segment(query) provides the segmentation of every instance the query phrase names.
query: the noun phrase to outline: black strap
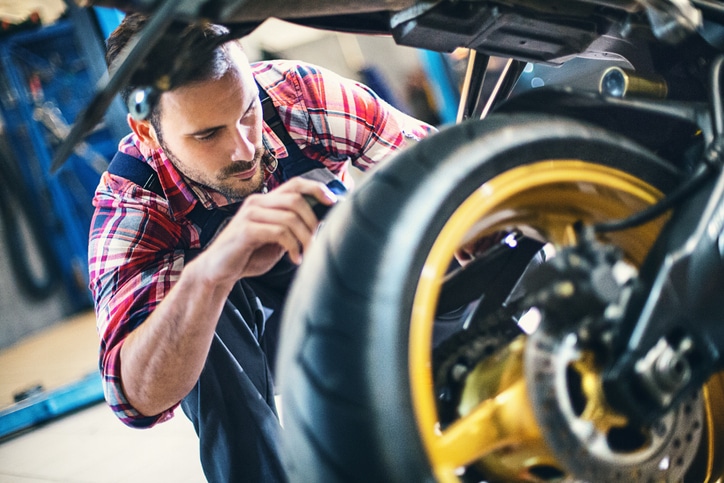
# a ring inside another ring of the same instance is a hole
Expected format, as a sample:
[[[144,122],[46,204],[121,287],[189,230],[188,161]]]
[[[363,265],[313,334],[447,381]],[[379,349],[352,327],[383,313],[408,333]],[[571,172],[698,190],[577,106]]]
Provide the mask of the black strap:
[[[287,152],[287,157],[280,159],[276,170],[274,174],[280,183],[315,169],[327,169],[322,162],[309,158],[304,155],[299,147],[290,136],[283,123],[279,114],[270,97],[262,87],[257,83],[264,121],[281,141]]]
[[[146,163],[133,156],[118,151],[113,157],[107,169],[109,173],[125,178],[144,188],[153,192],[160,196],[165,197],[156,172]]]
[[[270,97],[257,81],[257,85],[259,90],[259,96],[262,106],[262,112],[264,121],[276,135],[284,145],[288,153],[295,151],[301,152],[298,147],[289,134],[284,125]]]

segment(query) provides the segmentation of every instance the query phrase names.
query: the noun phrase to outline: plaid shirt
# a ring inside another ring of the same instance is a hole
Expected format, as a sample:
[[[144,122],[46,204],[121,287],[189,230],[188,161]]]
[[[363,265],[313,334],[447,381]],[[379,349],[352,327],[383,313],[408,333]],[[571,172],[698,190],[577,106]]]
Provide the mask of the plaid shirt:
[[[119,151],[143,159],[157,172],[165,198],[120,177],[104,172],[94,198],[95,213],[91,225],[89,252],[90,288],[94,298],[100,342],[100,364],[106,400],[117,416],[129,426],[148,427],[172,417],[175,407],[153,417],[144,417],[130,405],[123,392],[120,370],[120,350],[127,335],[146,319],[178,279],[184,266],[184,250],[200,248],[198,228],[186,217],[199,201],[207,210],[236,202],[186,179],[175,169],[161,150],[149,152],[133,134],[121,140]],[[364,86],[318,67],[286,61],[253,63],[254,76],[271,98],[288,132],[307,157],[318,160],[344,180],[347,161],[363,170],[386,158],[413,141],[420,139],[431,131],[430,127],[392,108]],[[287,156],[284,146],[268,126],[264,125],[264,143],[279,159]],[[271,190],[278,185],[275,177],[267,175],[267,186]]]

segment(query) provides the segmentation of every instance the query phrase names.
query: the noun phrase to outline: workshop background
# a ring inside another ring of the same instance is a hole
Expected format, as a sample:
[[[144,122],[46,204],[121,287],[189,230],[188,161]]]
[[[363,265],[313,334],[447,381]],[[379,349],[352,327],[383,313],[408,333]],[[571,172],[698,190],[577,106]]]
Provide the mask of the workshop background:
[[[125,428],[104,405],[97,367],[98,342],[87,283],[87,234],[92,212],[91,198],[99,177],[115,151],[119,139],[128,132],[123,105],[116,100],[101,124],[83,141],[57,173],[49,173],[53,153],[94,93],[96,83],[105,73],[102,41],[121,19],[122,13],[108,9],[80,9],[61,0],[0,0],[0,482],[113,482],[202,481],[194,430],[182,414],[153,430],[141,431]],[[455,121],[459,83],[464,58],[400,47],[387,37],[359,36],[308,29],[270,19],[243,41],[250,59],[285,58],[306,60],[367,83],[394,106],[438,126]],[[122,455],[115,464],[109,455]]]

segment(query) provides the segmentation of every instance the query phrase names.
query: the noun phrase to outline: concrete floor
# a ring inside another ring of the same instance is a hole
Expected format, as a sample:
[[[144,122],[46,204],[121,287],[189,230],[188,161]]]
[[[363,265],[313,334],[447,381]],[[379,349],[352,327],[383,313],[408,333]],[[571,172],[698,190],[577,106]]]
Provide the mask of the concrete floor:
[[[191,424],[179,410],[172,420],[148,430],[137,430],[126,427],[116,419],[104,403],[100,402],[42,425],[0,440],[0,483],[118,483],[205,482],[199,462],[197,440]],[[13,393],[41,383],[46,390],[61,388],[97,371],[97,338],[92,314],[85,314],[62,322],[0,352],[0,409],[10,407]]]

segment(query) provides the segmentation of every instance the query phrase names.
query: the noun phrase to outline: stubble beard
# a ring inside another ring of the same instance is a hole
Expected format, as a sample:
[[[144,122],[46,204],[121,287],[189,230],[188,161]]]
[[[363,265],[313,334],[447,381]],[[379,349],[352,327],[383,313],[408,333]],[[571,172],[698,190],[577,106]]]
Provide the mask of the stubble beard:
[[[264,183],[264,148],[256,148],[253,161],[237,161],[223,168],[215,175],[203,172],[193,168],[180,160],[168,147],[165,143],[161,142],[161,146],[168,158],[177,170],[185,176],[207,188],[213,189],[228,198],[240,200],[254,193],[262,192]],[[256,164],[257,169],[250,179],[243,180],[235,176],[251,169]]]

